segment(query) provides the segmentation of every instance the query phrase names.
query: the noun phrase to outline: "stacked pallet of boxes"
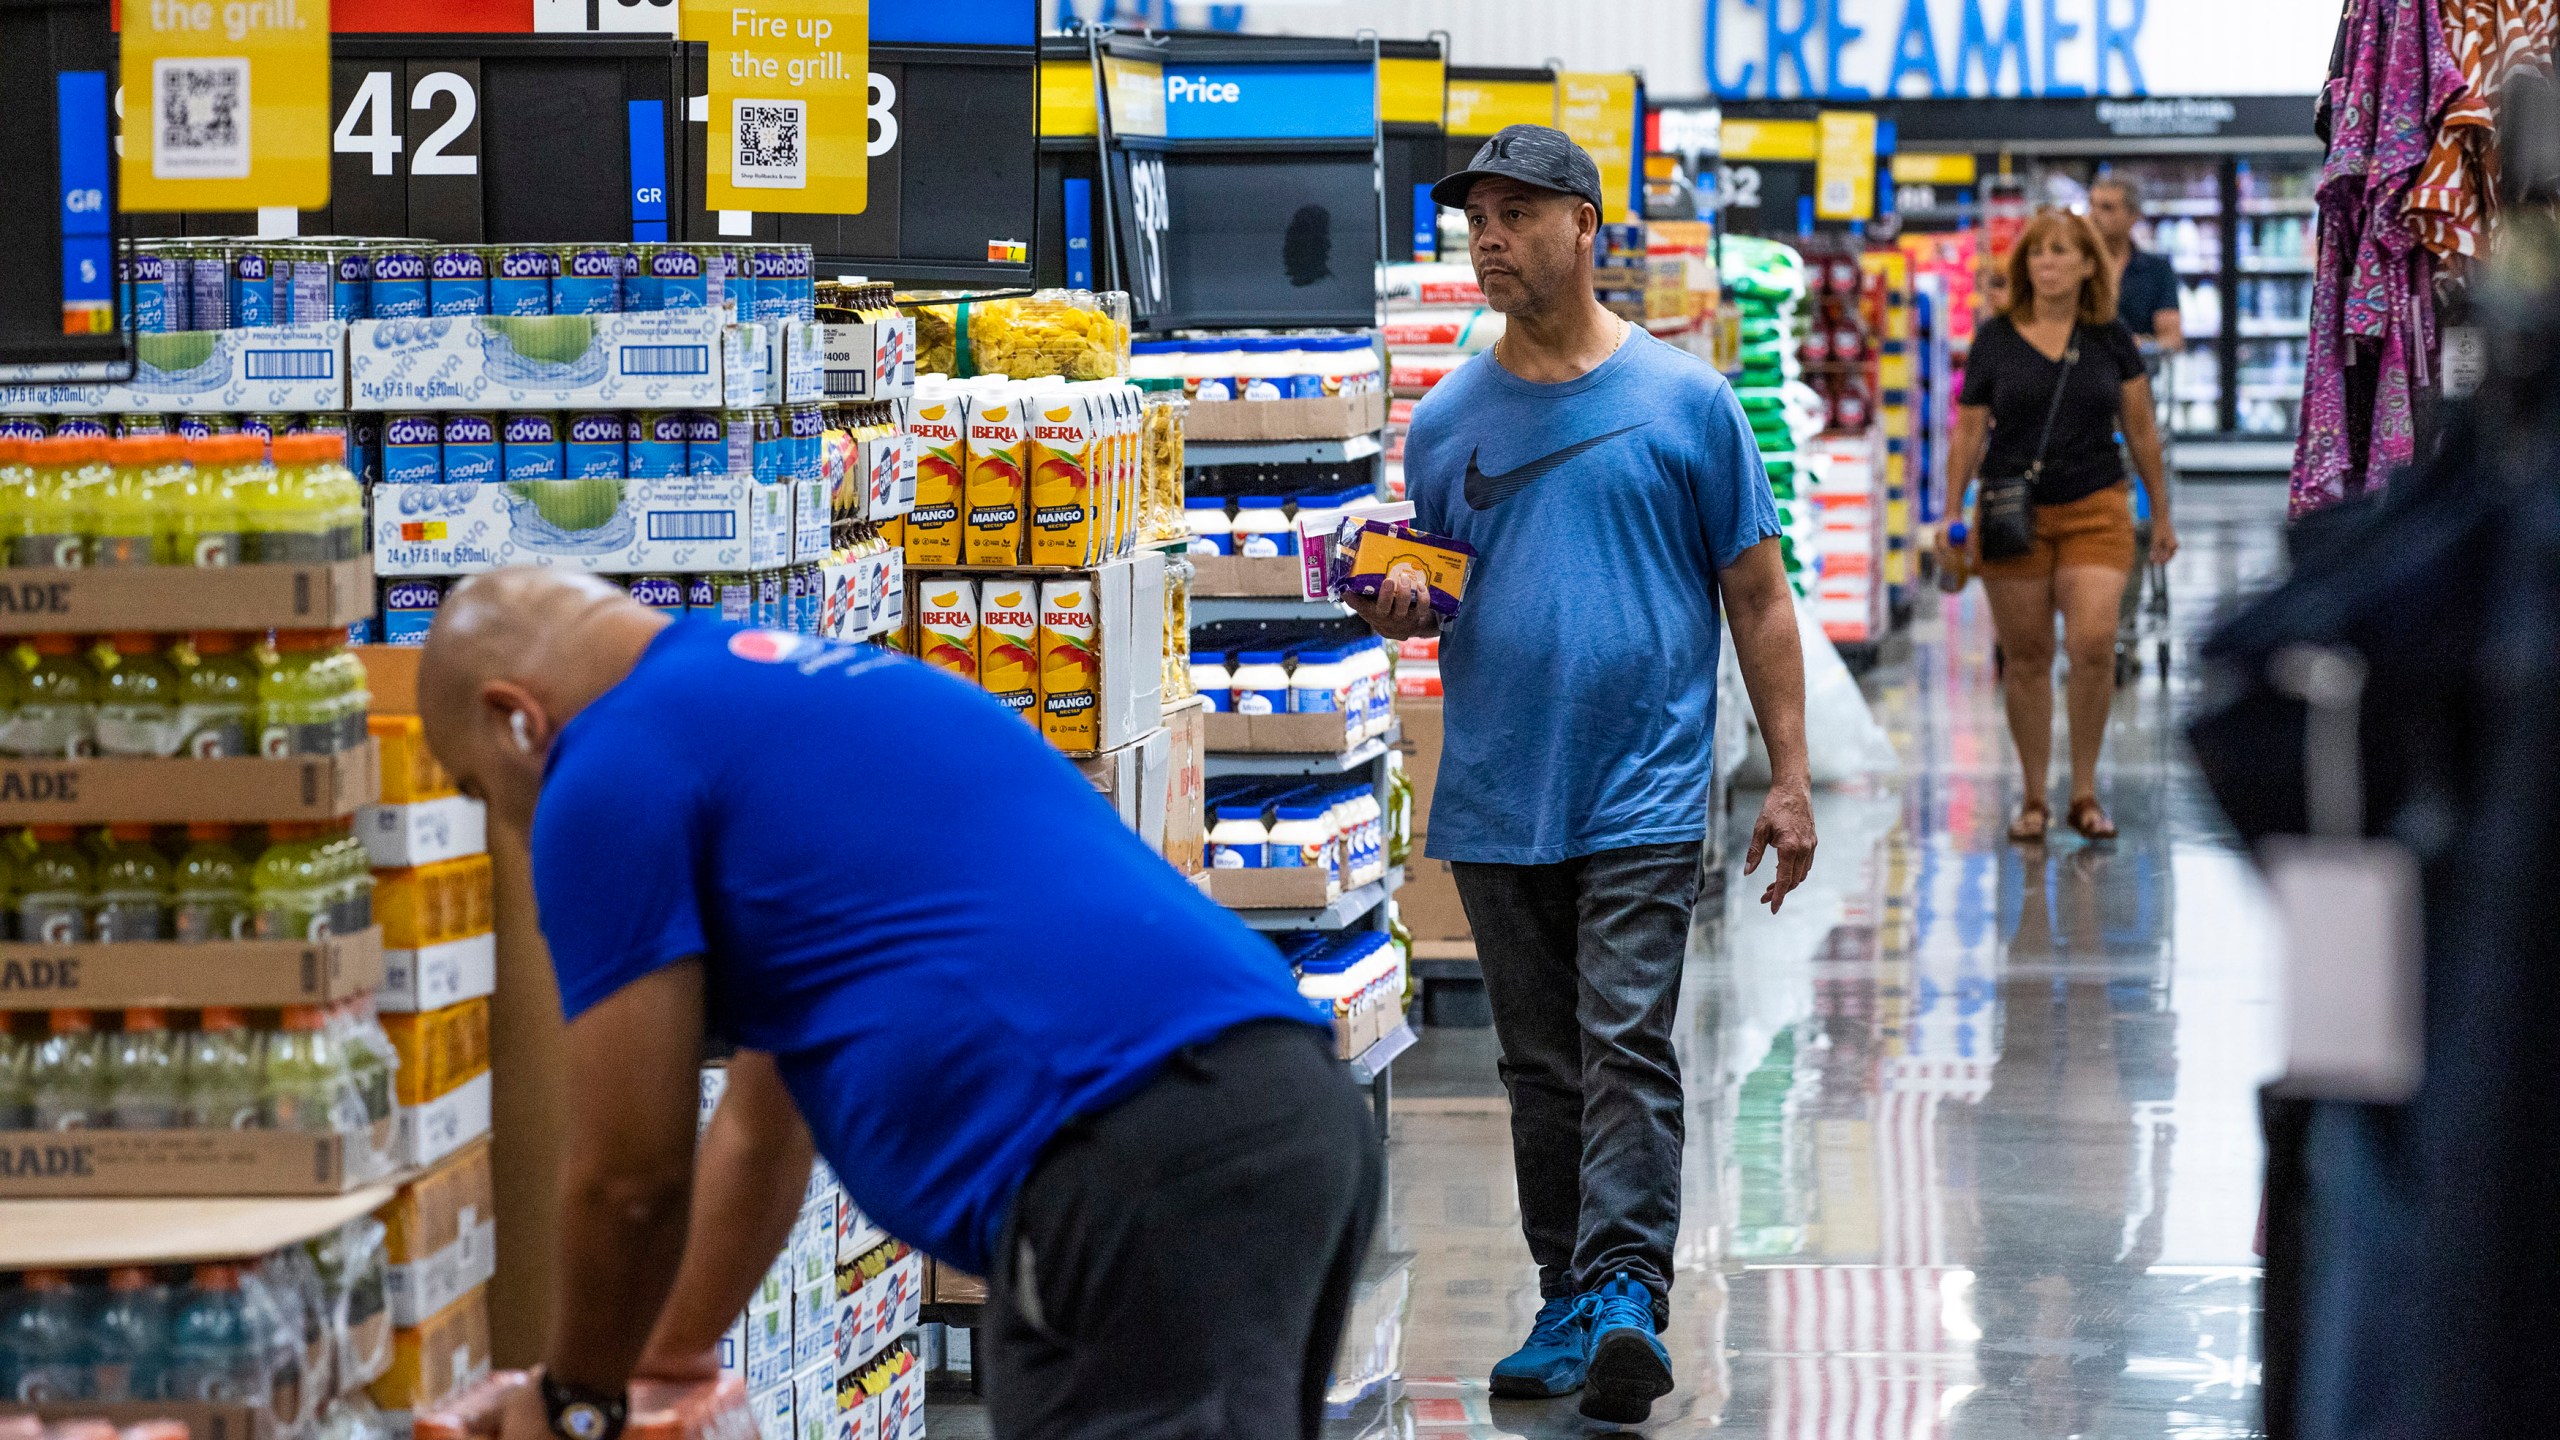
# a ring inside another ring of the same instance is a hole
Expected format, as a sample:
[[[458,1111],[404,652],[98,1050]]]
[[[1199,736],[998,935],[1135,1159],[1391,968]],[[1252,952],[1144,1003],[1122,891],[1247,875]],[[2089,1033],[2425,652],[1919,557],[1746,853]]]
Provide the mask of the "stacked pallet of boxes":
[[[496,988],[494,909],[485,807],[460,793],[426,747],[416,715],[377,712],[369,723],[384,758],[383,800],[361,813],[358,826],[376,869],[377,906],[385,935],[386,981],[381,997],[385,1027],[402,1059],[396,1147],[410,1178],[383,1217],[389,1229],[395,1345],[393,1367],[374,1391],[385,1408],[404,1413],[433,1406],[489,1372],[493,1352],[487,1286],[496,1269],[495,1181],[488,1136],[491,1126],[490,1003]],[[377,668],[407,678],[406,656],[382,656]],[[407,683],[386,684],[386,699],[411,700]]]
[[[348,1415],[389,1356],[377,1209],[395,1164],[394,1055],[372,1010],[384,964],[359,848],[346,822],[376,791],[376,751],[362,731],[364,676],[342,639],[373,607],[357,504],[318,503],[297,526],[266,510],[215,530],[185,499],[219,470],[245,494],[356,498],[342,447],[314,436],[245,436],[227,411],[343,412],[342,367],[281,388],[253,383],[281,351],[335,357],[340,331],[221,328],[153,353],[205,367],[176,381],[156,371],[126,385],[0,387],[0,482],[12,520],[10,606],[0,607],[8,722],[0,728],[0,815],[13,882],[0,917],[0,1269],[15,1275],[10,1377],[0,1410],[53,1418],[176,1419],[199,1437],[302,1432],[326,1423],[380,1436],[381,1422]],[[169,1317],[227,1321],[240,1341],[218,1356],[179,1353]],[[176,1390],[169,1379],[209,1362],[256,1381],[227,1391]]]
[[[920,1440],[924,1434],[922,1320],[926,1283],[925,1258],[886,1234],[852,1205],[823,1160],[814,1166],[802,1210],[778,1259],[722,1342],[721,1367],[744,1381],[762,1440]],[[726,1068],[715,1063],[702,1072],[700,1123],[707,1126],[725,1088]]]

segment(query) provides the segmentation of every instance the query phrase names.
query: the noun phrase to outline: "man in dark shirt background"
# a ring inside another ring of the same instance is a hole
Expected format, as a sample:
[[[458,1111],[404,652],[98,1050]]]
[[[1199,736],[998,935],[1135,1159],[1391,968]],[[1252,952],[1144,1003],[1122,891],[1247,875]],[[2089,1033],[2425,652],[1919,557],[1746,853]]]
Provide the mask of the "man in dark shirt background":
[[[2184,348],[2178,276],[2167,257],[2135,247],[2132,234],[2142,215],[2132,184],[2119,178],[2104,177],[2092,182],[2088,190],[2088,216],[2097,229],[2118,276],[2119,318],[2139,337],[2156,342],[2161,351],[2173,354]]]

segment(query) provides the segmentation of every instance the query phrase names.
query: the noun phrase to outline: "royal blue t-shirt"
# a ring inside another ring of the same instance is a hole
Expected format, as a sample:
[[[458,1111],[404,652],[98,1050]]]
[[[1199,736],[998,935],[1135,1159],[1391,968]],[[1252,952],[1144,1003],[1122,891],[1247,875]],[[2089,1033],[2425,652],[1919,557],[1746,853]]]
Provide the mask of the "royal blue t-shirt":
[[[770,1053],[852,1201],[896,1236],[973,1273],[988,1273],[1006,1210],[1037,1154],[1065,1122],[1113,1103],[1148,1081],[1171,1053],[1247,1022],[1278,1018],[1318,1023],[1274,947],[1204,897],[1121,823],[1113,807],[1033,729],[972,685],[874,648],[687,619],[664,628],[627,677],[564,726],[549,756],[532,835],[533,878],[566,1014],[573,1018],[633,980],[686,957],[704,956],[712,1027],[741,1046]]]
[[[1541,865],[1615,848],[1704,838],[1720,641],[1716,574],[1782,528],[1748,421],[1728,383],[1709,365],[1638,330],[1593,371],[1559,385],[1525,381],[1482,353],[1441,381],[1415,409],[1406,446],[1406,480],[1419,528],[1464,540],[1477,550],[1460,609],[1440,643],[1446,730],[1426,845],[1430,857],[1460,861]]]

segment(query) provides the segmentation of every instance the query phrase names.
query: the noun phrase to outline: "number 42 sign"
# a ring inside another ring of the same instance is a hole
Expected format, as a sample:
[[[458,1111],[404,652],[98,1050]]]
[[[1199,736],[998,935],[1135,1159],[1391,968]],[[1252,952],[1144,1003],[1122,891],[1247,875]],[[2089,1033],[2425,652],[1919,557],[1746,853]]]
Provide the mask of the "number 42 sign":
[[[855,215],[867,208],[869,109],[868,0],[683,0],[683,38],[707,46],[709,94],[705,165],[707,206],[711,209]]]

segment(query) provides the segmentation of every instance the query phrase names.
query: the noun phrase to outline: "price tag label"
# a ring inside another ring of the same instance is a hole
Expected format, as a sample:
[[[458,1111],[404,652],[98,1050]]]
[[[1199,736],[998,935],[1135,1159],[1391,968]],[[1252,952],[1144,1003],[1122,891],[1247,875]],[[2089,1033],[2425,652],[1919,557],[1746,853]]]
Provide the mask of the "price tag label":
[[[867,208],[872,115],[867,0],[684,0],[685,35],[708,46],[708,98],[705,150],[706,202],[709,209],[854,216]]]

